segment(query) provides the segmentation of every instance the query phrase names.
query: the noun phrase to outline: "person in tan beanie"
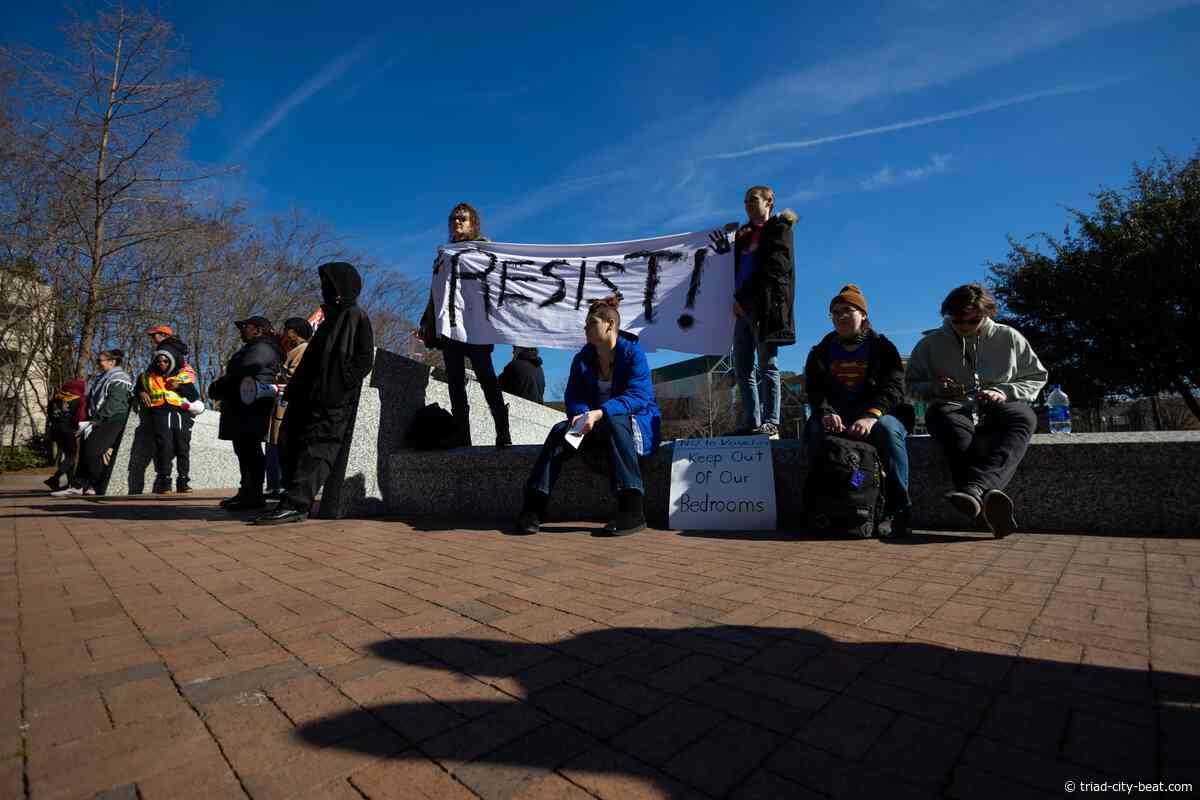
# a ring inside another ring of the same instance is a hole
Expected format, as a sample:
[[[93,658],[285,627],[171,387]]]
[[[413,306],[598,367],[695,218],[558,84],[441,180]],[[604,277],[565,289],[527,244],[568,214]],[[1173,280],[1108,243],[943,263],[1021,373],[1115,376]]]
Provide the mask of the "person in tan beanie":
[[[884,518],[877,525],[877,534],[882,538],[905,536],[910,528],[911,504],[908,482],[907,432],[902,422],[890,412],[904,401],[904,370],[898,350],[888,339],[874,330],[869,321],[867,299],[858,286],[848,283],[833,297],[829,307],[834,329],[810,350],[805,367],[805,386],[813,412],[806,429],[806,440],[810,459],[816,456],[823,439],[829,435],[839,434],[867,441],[876,447],[886,474]]]

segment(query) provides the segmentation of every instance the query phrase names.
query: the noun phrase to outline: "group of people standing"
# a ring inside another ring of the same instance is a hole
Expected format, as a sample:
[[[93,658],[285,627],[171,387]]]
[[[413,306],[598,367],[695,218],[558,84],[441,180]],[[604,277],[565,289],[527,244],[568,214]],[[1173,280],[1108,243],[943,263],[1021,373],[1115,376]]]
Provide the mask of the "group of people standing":
[[[314,333],[310,322],[296,316],[285,321],[283,338],[276,336],[269,320],[259,315],[235,322],[244,345],[231,357],[222,375],[209,388],[210,397],[221,406],[219,439],[231,441],[240,466],[240,484],[235,495],[220,502],[220,506],[230,511],[262,511],[253,520],[254,524],[269,525],[303,521],[308,515],[318,493],[333,470],[356,410],[362,381],[371,370],[374,360],[374,339],[369,317],[357,303],[363,279],[350,263],[330,262],[318,267],[322,299],[320,324]],[[264,478],[271,495],[263,494]],[[268,499],[279,501],[268,509]]]
[[[829,301],[832,330],[810,349],[804,369],[812,415],[804,436],[811,455],[829,435],[862,439],[876,446],[885,475],[886,504],[878,535],[905,536],[912,522],[905,423],[901,419],[906,397],[927,402],[926,428],[945,448],[955,485],[945,499],[970,519],[981,518],[997,537],[1016,528],[1012,499],[1004,492],[1036,428],[1032,405],[1049,375],[1019,331],[995,321],[997,302],[980,284],[966,284],[951,291],[941,305],[944,324],[921,338],[905,367],[896,347],[871,325],[867,297],[857,285],[847,283]],[[220,505],[230,510],[263,510],[272,496],[279,504],[254,518],[257,525],[303,520],[336,462],[357,404],[359,386],[373,364],[373,335],[368,315],[356,304],[363,282],[352,264],[333,262],[319,266],[323,320],[315,332],[307,320],[295,317],[285,321],[283,338],[276,336],[269,320],[256,316],[235,322],[243,343],[208,392],[221,411],[219,438],[232,442],[240,467],[240,490]],[[635,334],[622,330],[618,296],[592,301],[584,321],[585,344],[572,360],[565,396],[567,419],[554,426],[525,485],[515,533],[538,532],[563,465],[579,451],[606,462],[618,510],[602,532],[618,537],[645,528],[640,459],[653,453],[661,441],[661,421],[647,360]],[[57,437],[82,441],[78,464],[61,494],[94,494],[135,394],[154,442],[155,493],[169,493],[172,459],[178,465],[177,492],[188,492],[188,449],[192,416],[203,412],[184,344],[164,325],[148,330],[156,343],[151,365],[135,384],[123,370],[121,350],[103,350],[96,360],[101,373],[85,386],[75,381],[59,391],[82,405],[64,410]],[[747,222],[725,226],[734,235],[733,358],[742,416],[734,435],[779,436],[781,389],[778,348],[795,344],[794,212],[775,213],[772,188],[754,185],[744,195]],[[470,361],[495,423],[497,447],[512,445],[505,390],[540,402],[545,382],[537,349],[515,347],[513,361],[498,379],[491,360],[492,345],[459,342],[436,334],[432,295],[415,335],[443,354],[458,446],[470,444],[470,411],[466,389],[466,361]],[[448,216],[450,242],[484,241],[478,210],[462,202]]]
[[[875,533],[883,537],[902,537],[909,532],[912,517],[907,448],[908,428],[900,418],[907,397],[927,402],[926,424],[931,435],[942,444],[950,463],[954,486],[945,499],[972,521],[980,517],[997,538],[1016,529],[1013,501],[1004,491],[1022,458],[1036,426],[1032,404],[1049,376],[1021,333],[996,321],[997,303],[984,287],[970,283],[951,290],[941,305],[944,324],[921,338],[905,367],[897,348],[870,324],[868,299],[858,285],[846,284],[829,301],[832,330],[810,349],[805,366],[805,385],[813,412],[804,433],[809,456],[814,459],[825,436],[847,436],[874,444],[885,472],[885,505]],[[591,448],[605,456],[618,511],[602,532],[617,537],[645,528],[639,458],[652,453],[659,443],[660,412],[656,404],[648,364],[636,336],[622,330],[616,297],[592,303],[585,321],[587,342],[572,362],[566,394],[567,420],[554,426],[527,481],[514,533],[538,533],[563,464],[578,451],[568,437],[585,435],[579,449]],[[794,316],[795,273],[793,228],[798,218],[790,209],[776,215],[772,188],[754,185],[744,195],[747,223],[725,226],[734,232],[733,362],[743,419],[731,434],[779,437],[781,387],[778,348],[796,343]]]

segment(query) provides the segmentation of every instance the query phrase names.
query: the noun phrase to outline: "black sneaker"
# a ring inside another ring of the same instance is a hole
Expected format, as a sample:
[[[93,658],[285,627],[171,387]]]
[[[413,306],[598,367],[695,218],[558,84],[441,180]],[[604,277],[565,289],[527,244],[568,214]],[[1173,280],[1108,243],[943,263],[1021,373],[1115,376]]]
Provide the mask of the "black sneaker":
[[[231,505],[241,501],[243,499],[240,494],[236,494],[233,496],[222,500],[217,504],[222,508],[227,508]]]
[[[280,503],[277,507],[257,517],[252,521],[252,525],[274,525],[303,522],[309,516],[307,511],[294,508],[285,503]]]
[[[189,479],[177,479],[176,484],[176,494],[191,494],[194,490],[191,488]]]
[[[880,521],[877,527],[877,534],[880,539],[896,539],[905,537],[909,534],[911,522],[911,511],[901,511],[893,514]]]
[[[538,514],[532,511],[522,511],[518,517],[516,523],[512,532],[517,535],[529,535],[538,533],[540,530],[540,519]]]
[[[980,515],[982,508],[981,496],[978,490],[972,486],[948,492],[943,496],[961,513],[973,521]]]
[[[265,508],[267,504],[266,498],[261,497],[251,497],[235,498],[223,507],[228,511],[233,511],[256,510]]]
[[[996,539],[1003,538],[1014,531],[1018,526],[1014,516],[1014,504],[1010,497],[1001,490],[992,489],[983,495],[982,514],[984,519]]]
[[[644,516],[640,511],[618,511],[611,521],[601,529],[600,534],[604,536],[614,537],[630,535],[646,529],[646,522]]]

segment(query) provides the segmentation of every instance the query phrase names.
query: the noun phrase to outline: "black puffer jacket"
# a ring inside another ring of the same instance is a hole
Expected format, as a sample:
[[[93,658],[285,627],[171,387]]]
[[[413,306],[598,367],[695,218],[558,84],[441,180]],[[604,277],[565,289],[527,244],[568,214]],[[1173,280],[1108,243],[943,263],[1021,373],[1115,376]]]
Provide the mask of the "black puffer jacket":
[[[318,267],[322,288],[324,319],[309,342],[299,366],[287,385],[285,396],[288,402],[330,408],[343,407],[357,398],[363,380],[372,369],[374,356],[373,330],[366,312],[355,304],[362,289],[362,280],[355,268],[346,262],[331,262]]]
[[[758,342],[766,344],[785,345],[795,344],[794,304],[795,277],[793,227],[799,217],[789,209],[766,220],[760,234],[751,276],[735,294],[736,300],[743,308],[753,312]],[[735,275],[744,248],[750,240],[751,228],[747,225],[738,230],[734,246],[734,265]]]
[[[250,377],[259,383],[273,383],[283,357],[282,351],[273,337],[264,335],[255,338],[248,342],[231,357],[222,376],[213,382],[209,389],[210,396],[221,403],[221,412],[218,435],[221,440],[254,437],[265,439],[274,402],[272,397],[261,398],[248,406],[241,401],[240,388],[243,378]]]
[[[499,383],[502,390],[533,402],[542,403],[545,389],[545,375],[542,367],[543,361],[535,348],[517,349],[512,361],[507,364],[499,377]]]
[[[865,381],[862,387],[856,419],[871,409],[877,410],[882,417],[904,401],[904,370],[898,350],[887,338],[870,329],[867,335],[869,350]],[[830,345],[837,337],[836,332],[830,332],[809,353],[805,368],[805,388],[814,416],[819,417],[829,413],[836,413],[831,401]],[[848,427],[854,420],[842,420]]]

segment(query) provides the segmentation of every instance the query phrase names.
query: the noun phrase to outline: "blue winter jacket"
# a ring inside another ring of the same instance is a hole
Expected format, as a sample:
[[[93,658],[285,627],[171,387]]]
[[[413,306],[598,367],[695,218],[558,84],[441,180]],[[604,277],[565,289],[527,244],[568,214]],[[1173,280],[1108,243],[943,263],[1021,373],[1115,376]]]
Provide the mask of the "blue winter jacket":
[[[634,442],[639,455],[648,455],[654,452],[661,440],[661,413],[655,401],[649,366],[644,352],[640,346],[636,335],[620,330],[614,353],[613,374],[610,399],[602,405],[598,403],[598,380],[597,355],[593,344],[585,345],[573,359],[565,394],[565,403],[568,419],[595,409],[601,409],[606,416],[625,415],[632,417]]]

